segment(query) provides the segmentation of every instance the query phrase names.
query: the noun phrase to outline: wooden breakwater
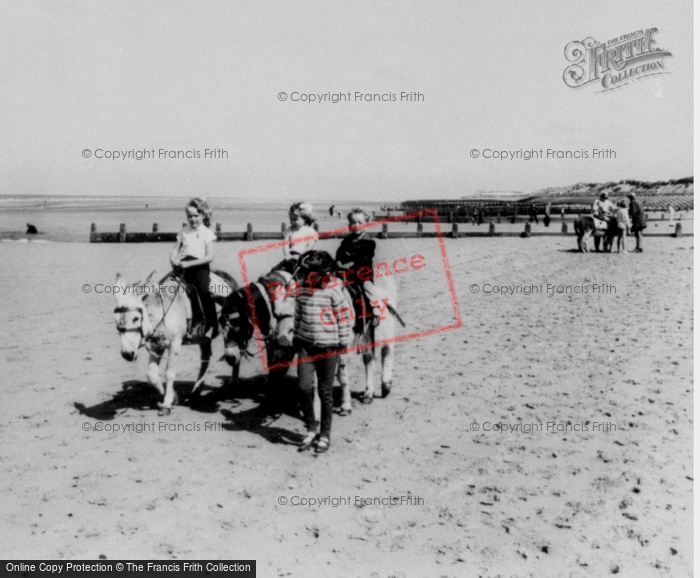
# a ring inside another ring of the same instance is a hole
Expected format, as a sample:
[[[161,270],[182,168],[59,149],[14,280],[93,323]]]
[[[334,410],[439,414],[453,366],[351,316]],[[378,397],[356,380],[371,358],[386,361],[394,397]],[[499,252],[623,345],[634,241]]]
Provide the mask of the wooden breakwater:
[[[367,231],[367,236],[371,238],[389,239],[412,238],[435,238],[439,236],[450,238],[499,237],[519,237],[523,238],[538,237],[575,236],[572,226],[570,231],[568,222],[562,222],[560,231],[532,231],[531,223],[525,222],[523,231],[497,231],[495,223],[489,222],[487,231],[459,230],[459,223],[453,222],[450,227],[440,233],[436,231],[425,231],[421,222],[417,222],[415,231],[403,231],[390,230],[389,223],[384,222],[380,231]],[[118,232],[98,232],[95,224],[91,224],[90,243],[141,243],[164,242],[175,243],[178,232],[159,232],[157,223],[153,225],[152,232],[127,232],[125,224],[121,224]],[[221,225],[216,223],[215,232],[219,241],[255,241],[260,240],[283,241],[287,226],[284,222],[278,232],[255,232],[252,224],[248,223],[245,232],[223,232]],[[675,238],[694,235],[692,232],[683,234],[681,222],[677,222],[673,233],[654,233],[645,231],[644,237],[662,237]],[[323,238],[341,238],[347,234],[346,230],[334,233],[322,233]]]

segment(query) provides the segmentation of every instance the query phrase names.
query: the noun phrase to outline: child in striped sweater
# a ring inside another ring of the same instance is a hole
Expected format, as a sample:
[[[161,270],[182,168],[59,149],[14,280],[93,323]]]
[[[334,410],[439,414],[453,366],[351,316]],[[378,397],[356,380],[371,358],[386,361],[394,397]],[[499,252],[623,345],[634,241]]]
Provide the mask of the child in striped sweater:
[[[334,259],[325,251],[310,251],[302,257],[299,268],[303,286],[301,294],[296,298],[295,319],[295,346],[299,351],[299,359],[311,358],[299,366],[299,383],[305,405],[305,414],[307,434],[299,448],[300,452],[315,446],[316,453],[323,453],[329,449],[333,404],[333,386],[337,361],[337,351],[349,347],[352,323],[349,313],[352,309],[343,295],[340,282],[334,277],[328,276],[334,266]],[[314,372],[318,379],[318,390],[321,403],[321,423],[320,434],[316,433],[313,404],[314,398]],[[342,308],[348,313],[343,316]]]

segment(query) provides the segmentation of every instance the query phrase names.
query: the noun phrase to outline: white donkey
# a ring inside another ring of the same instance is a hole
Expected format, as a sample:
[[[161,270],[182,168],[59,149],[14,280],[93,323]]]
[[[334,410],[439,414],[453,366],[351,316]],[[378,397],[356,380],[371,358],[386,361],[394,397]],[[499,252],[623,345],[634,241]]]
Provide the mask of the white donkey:
[[[379,304],[372,302],[381,312],[381,317],[373,324],[369,324],[363,333],[355,333],[355,345],[362,356],[365,368],[366,382],[365,390],[360,399],[364,404],[370,404],[375,397],[385,397],[389,395],[392,385],[394,358],[394,345],[393,341],[396,336],[396,320],[404,324],[398,314],[397,292],[396,285],[391,276],[385,276],[374,280],[376,297]],[[349,415],[352,407],[350,389],[347,374],[347,363],[346,356],[339,356],[337,377],[342,389],[342,396],[341,415]],[[381,364],[381,389],[379,394],[375,388],[375,378],[378,360]]]
[[[145,282],[128,285],[119,273],[116,278],[116,286],[120,288],[117,294],[117,306],[114,310],[118,330],[121,337],[121,356],[128,361],[136,360],[140,347],[144,345],[149,353],[147,376],[148,382],[164,397],[157,415],[170,415],[173,404],[177,404],[177,395],[174,389],[177,358],[187,331],[188,319],[191,315],[191,305],[182,282],[169,276],[158,285],[151,283],[153,272]],[[210,361],[212,352],[211,339],[202,338],[199,342],[201,353],[201,364],[198,377],[193,387],[193,393],[203,383]],[[212,273],[212,284],[219,283],[221,287],[229,286],[232,291],[235,287],[235,282],[227,276],[219,276]],[[161,362],[165,362],[165,388],[161,376]]]

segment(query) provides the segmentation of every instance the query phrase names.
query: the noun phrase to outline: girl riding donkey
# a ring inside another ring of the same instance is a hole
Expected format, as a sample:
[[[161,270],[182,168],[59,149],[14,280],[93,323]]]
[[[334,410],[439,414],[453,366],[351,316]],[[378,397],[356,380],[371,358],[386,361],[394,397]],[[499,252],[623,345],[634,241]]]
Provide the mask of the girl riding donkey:
[[[156,285],[151,284],[152,273],[143,284],[127,285],[122,276],[117,274],[116,285],[122,288],[117,295],[117,306],[114,311],[118,330],[121,335],[122,356],[128,361],[136,361],[140,347],[145,347],[149,355],[147,378],[163,397],[158,415],[169,415],[177,400],[174,387],[177,361],[182,344],[197,342],[200,348],[200,371],[192,389],[193,395],[203,383],[212,355],[211,341],[217,326],[214,298],[210,291],[210,274],[214,275],[216,287],[229,294],[238,291],[238,286],[234,279],[222,271],[210,272],[209,264],[213,258],[213,246],[216,236],[206,227],[210,222],[209,208],[203,199],[195,198],[190,201],[186,208],[188,223],[178,235],[177,242],[170,255],[170,260],[174,270]],[[199,299],[193,300],[200,303],[207,326],[192,336],[192,299],[182,292],[183,285],[180,275],[199,291]],[[165,384],[161,375],[161,366],[165,362]],[[238,365],[234,365],[233,375],[237,377]]]
[[[290,274],[293,274],[300,256],[308,251],[312,250],[319,237],[317,220],[313,213],[313,208],[311,204],[304,202],[299,202],[292,204],[289,210],[290,225],[285,234],[285,243],[283,249],[285,259],[274,267],[271,271],[285,271]]]
[[[393,277],[375,270],[374,263],[378,248],[376,242],[368,237],[365,225],[370,222],[370,216],[366,210],[356,207],[348,215],[350,233],[343,240],[336,254],[336,261],[340,268],[339,275],[343,276],[352,297],[356,312],[355,319],[356,344],[362,347],[361,351],[365,365],[367,382],[365,391],[360,400],[366,404],[372,403],[375,396],[373,377],[375,370],[375,363],[381,355],[381,397],[386,397],[391,390],[393,365],[395,328],[394,318],[405,327],[404,323],[397,311],[397,292]],[[343,386],[343,404],[340,415],[349,415],[351,408],[345,363],[342,357],[339,364],[339,380]],[[364,322],[371,320],[369,324]]]
[[[372,305],[373,301],[380,304],[383,296],[378,292],[373,279],[373,262],[376,250],[376,242],[368,237],[366,231],[362,226],[370,222],[370,214],[362,208],[354,208],[348,215],[348,220],[350,233],[343,239],[336,253],[336,260],[341,270],[353,269],[356,275],[359,270],[365,267],[365,271],[369,270],[366,280],[354,279],[349,285],[354,296],[362,296],[365,301],[362,311],[366,308],[372,310],[372,325],[377,326],[382,314],[378,307]],[[364,317],[369,317],[369,315],[358,315],[359,324]]]
[[[211,224],[211,212],[207,203],[203,198],[192,198],[186,208],[186,213],[188,222],[178,234],[176,243],[170,255],[170,262],[176,273],[181,273],[184,280],[195,288],[199,297],[204,318],[204,325],[203,337],[207,339],[215,337],[218,332],[218,327],[215,304],[210,291],[210,265],[214,256],[214,244],[217,236],[208,228]],[[193,338],[192,316],[191,311],[188,317],[188,337]]]

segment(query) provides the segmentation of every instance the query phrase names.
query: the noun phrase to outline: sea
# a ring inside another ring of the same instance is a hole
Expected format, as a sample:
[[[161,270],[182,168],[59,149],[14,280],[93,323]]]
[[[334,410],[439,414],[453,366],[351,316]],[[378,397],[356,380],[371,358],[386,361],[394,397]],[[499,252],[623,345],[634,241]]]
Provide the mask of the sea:
[[[156,223],[160,232],[178,232],[185,222],[185,207],[189,199],[184,197],[161,197],[135,196],[123,197],[101,196],[0,195],[0,242],[49,242],[88,243],[92,224],[101,232],[117,232],[123,223],[126,227],[127,232],[150,232]],[[289,201],[264,201],[253,199],[207,198],[213,212],[213,223],[220,223],[223,232],[245,231],[249,222],[255,231],[280,231],[282,223],[288,223]],[[321,230],[331,230],[346,226],[346,215],[349,210],[358,206],[380,213],[383,206],[399,204],[390,202],[376,203],[346,201],[336,202],[325,200],[312,203]],[[28,223],[34,225],[38,231],[38,235],[26,235]],[[329,215],[330,205],[334,205],[334,216]]]

